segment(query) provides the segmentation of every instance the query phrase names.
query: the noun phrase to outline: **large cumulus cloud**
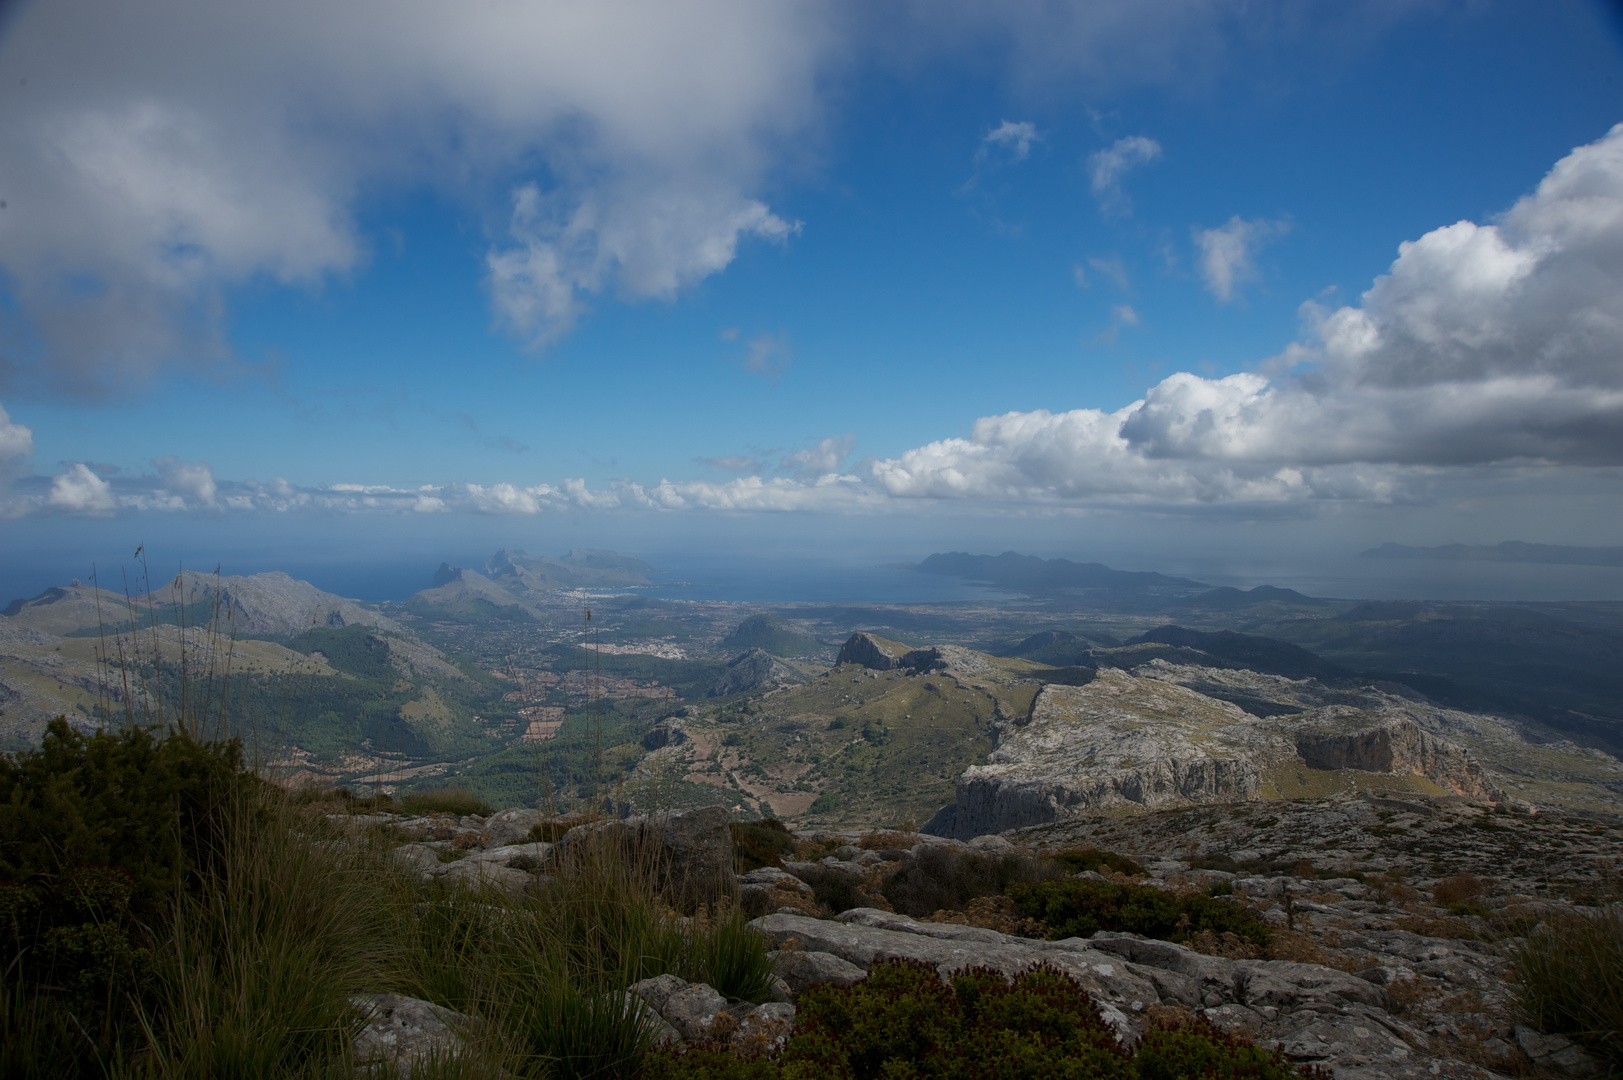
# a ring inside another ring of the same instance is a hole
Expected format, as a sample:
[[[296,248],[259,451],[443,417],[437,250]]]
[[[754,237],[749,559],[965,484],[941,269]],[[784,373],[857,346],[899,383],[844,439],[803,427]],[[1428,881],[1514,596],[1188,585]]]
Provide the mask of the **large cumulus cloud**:
[[[1623,124],[1599,140],[1563,157],[1534,191],[1489,225],[1460,221],[1401,245],[1396,261],[1354,305],[1331,311],[1307,306],[1316,333],[1267,366],[1274,377],[1250,372],[1218,378],[1176,373],[1120,411],[1023,412],[981,419],[966,438],[939,441],[874,465],[875,478],[890,495],[1054,500],[1099,498],[1168,502],[1398,497],[1429,470],[1463,466],[1623,466]]]

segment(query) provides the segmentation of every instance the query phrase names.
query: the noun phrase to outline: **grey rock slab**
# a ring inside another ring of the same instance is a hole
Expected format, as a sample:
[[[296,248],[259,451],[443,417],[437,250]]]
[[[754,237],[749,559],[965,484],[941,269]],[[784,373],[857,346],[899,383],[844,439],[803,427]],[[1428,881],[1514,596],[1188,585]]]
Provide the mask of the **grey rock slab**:
[[[813,894],[811,888],[799,878],[785,870],[775,867],[763,867],[748,872],[739,879],[742,886],[765,886],[772,889],[797,892],[809,897]]]
[[[751,922],[776,945],[795,937],[806,951],[828,952],[866,970],[877,962],[893,959],[913,960],[932,966],[944,976],[969,967],[987,967],[1011,977],[1045,962],[1078,980],[1100,1005],[1108,1003],[1134,1013],[1160,1000],[1154,984],[1116,956],[1092,950],[1043,949],[1038,943],[1001,935],[1002,941],[956,940],[852,923],[842,923],[794,915],[774,914]],[[937,924],[912,924],[934,928]]]
[[[775,950],[767,954],[775,972],[787,985],[792,993],[797,996],[814,986],[827,983],[846,989],[868,975],[865,969],[828,952],[796,950],[789,951]]]
[[[435,1058],[443,1060],[457,1054],[463,1046],[462,1032],[470,1022],[469,1018],[452,1010],[422,1000],[389,993],[352,998],[350,1003],[366,1015],[365,1025],[354,1041],[353,1058],[358,1071],[364,1075],[377,1067],[393,1067],[404,1080],[409,1080],[417,1066]]]
[[[435,876],[442,881],[463,884],[470,887],[490,887],[515,896],[536,883],[534,875],[495,863],[469,859],[445,865]]]
[[[553,845],[545,842],[525,842],[492,847],[468,856],[471,861],[496,864],[517,870],[531,871],[540,869],[547,863]]]
[[[1535,1064],[1542,1065],[1572,1076],[1591,1076],[1600,1074],[1600,1067],[1582,1048],[1563,1036],[1541,1034],[1528,1027],[1519,1025],[1514,1030],[1515,1038],[1519,1047]]]
[[[1383,1010],[1389,1004],[1386,992],[1380,986],[1345,972],[1319,965],[1279,961],[1242,960],[1233,962],[1240,1002],[1266,1015],[1268,1009],[1288,1011],[1307,1006],[1333,1006],[1345,1002],[1356,1002]]]
[[[702,983],[690,985],[671,994],[660,1011],[663,1018],[689,1042],[705,1041],[711,1039],[712,1025],[718,1014],[727,1011],[727,1000],[711,986]]]

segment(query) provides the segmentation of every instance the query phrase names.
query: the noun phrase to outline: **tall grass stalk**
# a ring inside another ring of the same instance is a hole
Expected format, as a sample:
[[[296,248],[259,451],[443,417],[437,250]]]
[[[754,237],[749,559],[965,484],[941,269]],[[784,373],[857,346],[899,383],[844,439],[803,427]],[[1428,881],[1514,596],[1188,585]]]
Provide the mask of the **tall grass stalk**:
[[[1532,1026],[1545,1033],[1557,1033],[1576,1039],[1612,1065],[1614,1072],[1623,1068],[1623,903],[1616,902],[1552,921],[1531,933],[1513,957],[1520,1008]]]

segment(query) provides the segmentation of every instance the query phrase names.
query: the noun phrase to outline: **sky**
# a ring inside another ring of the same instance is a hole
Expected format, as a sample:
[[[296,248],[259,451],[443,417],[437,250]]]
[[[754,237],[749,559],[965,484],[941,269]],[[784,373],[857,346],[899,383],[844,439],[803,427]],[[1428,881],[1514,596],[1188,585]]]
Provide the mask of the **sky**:
[[[547,553],[590,544],[664,557],[905,560],[948,548],[1012,549],[1232,580],[1328,580],[1376,542],[1623,544],[1623,127],[1623,17],[1601,2],[1202,0],[560,3],[35,0],[0,9],[0,584],[21,590],[145,542],[168,557],[248,569],[417,562],[514,546]],[[1550,585],[1569,598],[1623,595],[1615,570]]]

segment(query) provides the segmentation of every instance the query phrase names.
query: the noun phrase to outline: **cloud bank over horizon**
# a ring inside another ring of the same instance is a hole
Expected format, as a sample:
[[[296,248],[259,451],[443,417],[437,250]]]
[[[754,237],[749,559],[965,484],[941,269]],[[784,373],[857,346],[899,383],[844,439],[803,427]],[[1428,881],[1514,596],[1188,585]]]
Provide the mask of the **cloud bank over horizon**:
[[[570,478],[534,484],[460,482],[412,488],[359,484],[321,486],[217,480],[207,463],[157,457],[150,476],[105,476],[77,461],[52,478],[27,473],[34,433],[0,412],[0,479],[10,476],[5,514],[107,514],[144,511],[299,511],[525,514],[621,510],[887,512],[927,503],[996,507],[1023,506],[1231,507],[1427,501],[1435,485],[1466,474],[1490,484],[1496,474],[1579,470],[1613,475],[1623,464],[1623,181],[1622,124],[1559,160],[1533,190],[1488,224],[1456,221],[1403,244],[1390,268],[1353,304],[1330,310],[1311,300],[1303,305],[1304,337],[1249,371],[1216,378],[1180,371],[1153,385],[1142,399],[1115,411],[1039,409],[982,417],[965,437],[942,438],[889,458],[851,462],[859,435],[836,435],[782,456],[774,470],[760,452],[728,459],[759,470],[719,484],[701,480],[621,481],[595,489]]]

